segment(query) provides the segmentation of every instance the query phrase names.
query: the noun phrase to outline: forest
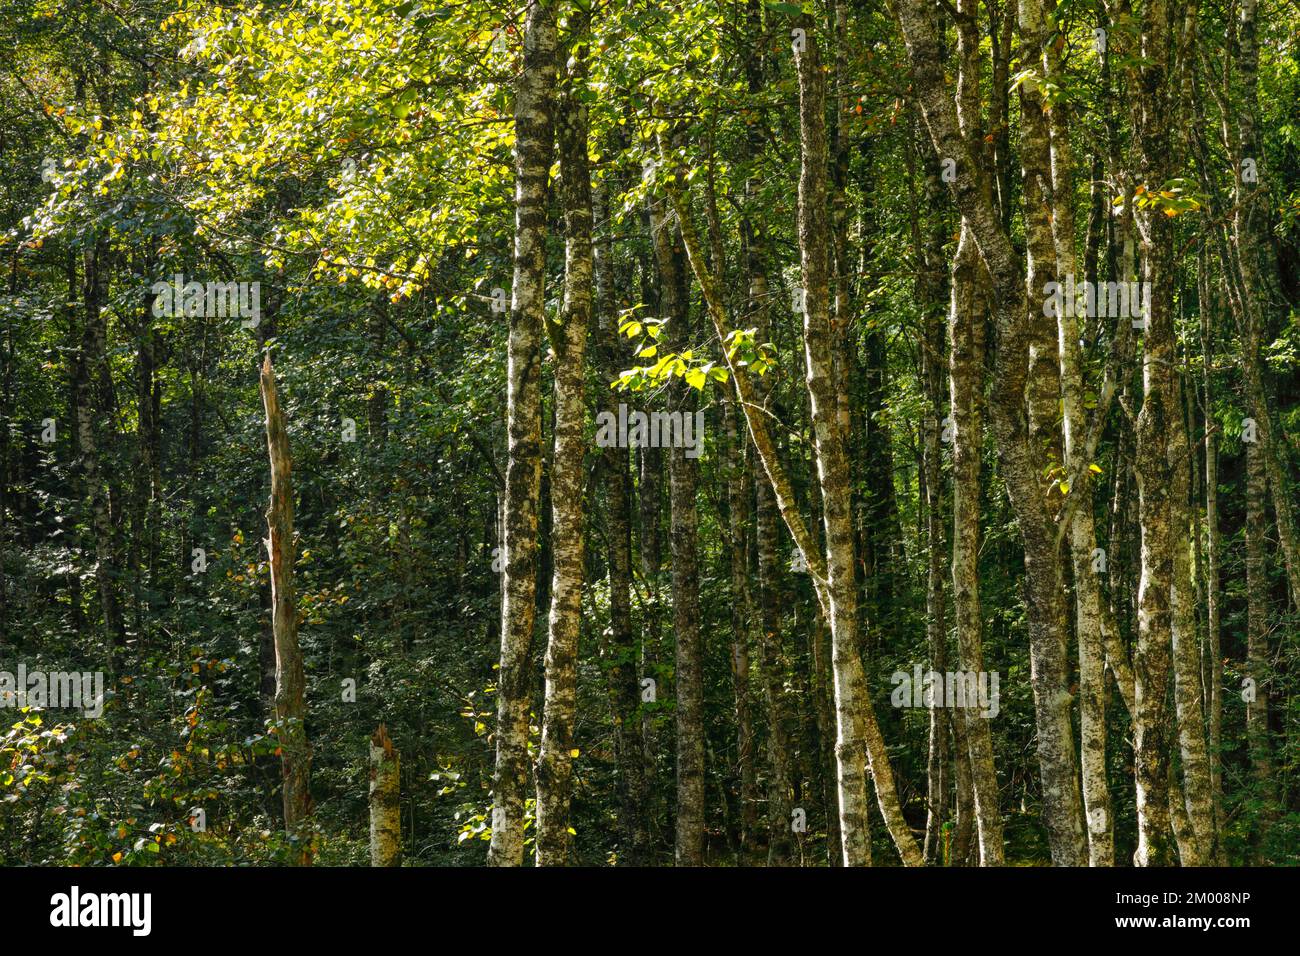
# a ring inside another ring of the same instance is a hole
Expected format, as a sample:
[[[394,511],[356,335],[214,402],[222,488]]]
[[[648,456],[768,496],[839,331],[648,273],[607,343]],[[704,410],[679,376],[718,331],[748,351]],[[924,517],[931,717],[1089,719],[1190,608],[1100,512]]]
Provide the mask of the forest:
[[[1300,4],[1289,0],[0,0],[0,865],[106,867],[1170,867],[1300,865]]]

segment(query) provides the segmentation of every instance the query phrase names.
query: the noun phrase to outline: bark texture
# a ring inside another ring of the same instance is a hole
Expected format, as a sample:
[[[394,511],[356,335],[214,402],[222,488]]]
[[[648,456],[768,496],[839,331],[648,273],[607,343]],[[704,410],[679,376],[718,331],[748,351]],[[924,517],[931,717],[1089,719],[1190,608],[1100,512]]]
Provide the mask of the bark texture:
[[[541,467],[540,377],[541,339],[545,308],[545,253],[547,180],[553,151],[554,93],[556,82],[556,35],[553,11],[548,0],[531,0],[525,26],[523,68],[517,83],[515,103],[515,227],[507,376],[507,418],[508,452],[504,511],[502,628],[498,691],[492,834],[487,862],[495,866],[522,865],[524,837],[524,797],[527,786],[531,659],[536,614],[538,505]]]
[[[582,39],[572,53],[557,125],[566,235],[565,283],[562,320],[549,331],[556,362],[554,375],[555,447],[550,475],[552,571],[541,744],[536,769],[536,865],[564,865],[568,853],[573,739],[577,697],[577,660],[585,560],[585,354],[593,301],[592,201],[588,155],[588,119],[584,100],[586,75]]]
[[[829,308],[830,228],[827,200],[827,145],[825,123],[825,78],[812,19],[805,15],[797,21],[805,40],[794,47],[799,84],[801,161],[798,197],[798,224],[804,316],[804,360],[818,478],[822,495],[826,545],[825,612],[830,623],[837,722],[836,752],[841,836],[845,866],[862,865],[868,861],[866,783],[862,773],[864,746],[877,791],[894,795],[880,798],[881,813],[906,864],[914,866],[923,861],[897,801],[892,775],[867,691],[859,650],[855,549],[846,440],[838,410]]]
[[[271,587],[271,613],[275,652],[275,679],[274,718],[282,759],[282,799],[286,830],[298,843],[296,862],[308,866],[313,858],[309,829],[312,801],[310,789],[311,751],[305,728],[305,676],[301,650],[298,641],[298,622],[294,581],[295,544],[293,526],[294,507],[291,475],[292,463],[285,418],[279,402],[270,353],[265,355],[260,376],[271,477],[270,505],[267,512],[268,536],[264,541],[269,560]]]
[[[380,724],[370,741],[369,765],[370,837],[371,867],[396,867],[402,864],[402,845],[400,799],[400,755],[388,735],[385,725]]]

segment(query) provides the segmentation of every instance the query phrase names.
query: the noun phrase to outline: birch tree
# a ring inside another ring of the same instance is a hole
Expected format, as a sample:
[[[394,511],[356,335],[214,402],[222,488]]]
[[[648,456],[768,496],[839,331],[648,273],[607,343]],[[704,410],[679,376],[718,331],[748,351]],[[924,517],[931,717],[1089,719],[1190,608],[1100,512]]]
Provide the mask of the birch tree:
[[[271,595],[271,614],[275,651],[274,723],[281,757],[282,800],[286,831],[298,842],[295,858],[300,865],[310,865],[313,853],[309,829],[312,806],[310,769],[311,751],[306,732],[305,678],[302,654],[298,639],[298,614],[294,578],[295,555],[292,462],[285,418],[279,399],[269,351],[264,357],[260,377],[271,478],[270,502],[266,515],[268,535],[264,542],[268,555]]]
[[[545,315],[545,255],[547,182],[553,149],[557,43],[553,11],[547,0],[533,0],[528,8],[524,32],[523,66],[515,90],[515,199],[514,264],[510,311],[507,428],[509,444],[504,507],[503,584],[500,669],[498,674],[496,754],[489,863],[502,866],[521,866],[523,853],[524,797],[527,783],[531,674],[530,660],[536,612],[537,529],[541,458],[540,383],[541,337]]]
[[[555,447],[550,486],[552,507],[551,538],[553,560],[541,745],[537,763],[537,865],[557,865],[565,863],[568,841],[574,723],[576,715],[577,660],[585,561],[584,506],[586,395],[585,353],[593,301],[592,202],[588,156],[588,119],[582,97],[586,94],[585,37],[579,20],[564,84],[557,123],[565,222],[565,281],[563,311],[559,325],[548,326],[555,359]]]

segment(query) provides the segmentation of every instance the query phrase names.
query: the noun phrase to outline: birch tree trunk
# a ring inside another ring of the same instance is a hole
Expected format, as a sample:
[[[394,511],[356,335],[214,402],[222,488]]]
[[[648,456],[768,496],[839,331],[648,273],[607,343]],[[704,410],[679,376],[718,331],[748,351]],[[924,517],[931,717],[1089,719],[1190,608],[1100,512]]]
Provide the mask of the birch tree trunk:
[[[586,70],[582,26],[570,21],[578,31],[557,121],[566,235],[565,288],[561,323],[549,331],[555,357],[555,446],[551,476],[552,527],[551,538],[553,561],[541,744],[536,769],[536,865],[564,865],[568,856],[573,737],[576,716],[577,658],[585,558],[585,351],[592,310],[593,286],[592,205],[588,151],[588,118],[584,102]]]
[[[876,783],[877,798],[897,850],[906,865],[922,865],[923,858],[902,816],[888,755],[865,690],[861,664],[854,654],[843,660],[838,659],[832,630],[832,669],[836,692],[837,738],[837,763],[861,749],[850,740],[846,745],[843,735],[856,733],[857,727],[843,722],[851,714],[865,712],[865,736],[867,758]],[[781,463],[753,383],[749,380],[745,368],[724,352],[730,376],[781,516],[809,568],[818,602],[824,612],[830,607],[826,558],[814,541],[797,505],[790,479]],[[664,187],[676,211],[691,267],[700,285],[716,335],[724,339],[731,327],[719,285],[708,269],[707,260],[678,179],[680,172],[665,178]],[[837,786],[840,797],[840,825],[846,865],[860,865],[869,859],[869,846],[865,836],[865,816],[859,812],[848,817],[854,829],[846,829],[844,789],[854,787],[851,760]],[[666,155],[665,143],[660,142],[660,155]]]
[[[980,480],[983,438],[983,379],[985,356],[986,283],[983,276],[973,234],[964,219],[951,271],[952,311],[950,318],[950,384],[952,392],[954,495],[953,572],[959,664],[962,671],[984,671],[978,565]],[[1003,834],[989,722],[969,707],[955,710],[953,720],[962,724],[962,735],[969,753],[973,804],[981,865],[1003,864]],[[979,5],[972,0],[961,0],[959,8],[958,45],[959,68],[955,104],[961,133],[978,163],[955,172],[973,179],[986,202],[992,203],[992,177],[985,168],[980,105],[980,67],[976,15]]]
[[[634,453],[638,478],[637,496],[639,547],[641,574],[645,589],[641,643],[640,673],[656,681],[656,701],[671,698],[671,669],[664,664],[661,640],[663,609],[661,580],[663,567],[663,513],[664,457],[660,448],[646,447],[644,442]],[[647,821],[652,844],[659,842],[662,814],[660,808],[662,788],[655,785],[660,773],[659,762],[661,751],[661,721],[653,708],[642,708],[642,736],[645,755],[644,759],[646,798],[642,805],[642,814]],[[655,265],[649,200],[639,210],[648,249],[638,257],[641,303],[658,305],[660,281]],[[643,179],[649,173],[643,170]]]
[[[1265,450],[1256,442],[1246,444],[1247,476],[1246,499],[1247,510],[1245,530],[1246,542],[1247,632],[1246,677],[1242,695],[1246,703],[1246,733],[1251,772],[1260,808],[1255,836],[1254,860],[1257,865],[1264,861],[1263,846],[1275,816],[1278,802],[1271,743],[1269,737],[1269,693],[1271,673],[1268,643],[1268,616],[1267,520],[1266,505],[1267,471],[1264,459]]]
[[[1181,860],[1183,866],[1211,865],[1217,853],[1218,834],[1215,829],[1205,718],[1203,707],[1199,648],[1196,631],[1191,552],[1196,540],[1190,521],[1190,465],[1192,460],[1183,410],[1185,403],[1181,402],[1171,424],[1169,457],[1171,473],[1170,506],[1173,552],[1172,558],[1171,629],[1174,672],[1174,700],[1183,783],[1184,804],[1192,837]]]
[[[982,626],[978,564],[982,442],[982,386],[984,355],[983,315],[978,286],[979,259],[969,230],[963,227],[952,266],[949,375],[952,398],[953,510],[952,580],[955,624],[960,670],[983,671]],[[957,708],[951,718],[962,725],[959,738],[969,755],[972,795],[981,861],[985,865],[999,865],[1002,860],[1002,826],[989,723],[969,708]]]
[[[638,643],[633,631],[631,612],[632,576],[631,523],[631,494],[628,449],[611,446],[603,450],[602,467],[605,479],[608,539],[608,573],[610,593],[610,625],[608,641],[602,644],[613,719],[619,795],[620,862],[638,866],[643,861],[649,837],[646,830],[645,749],[642,730],[638,673]],[[617,274],[610,241],[604,238],[592,248],[599,323],[605,363],[604,379],[612,383],[621,368],[615,287]],[[594,208],[597,222],[606,222],[608,205],[603,188],[595,195]],[[605,409],[617,418],[619,398],[615,390],[605,387]]]
[[[767,797],[768,865],[789,863],[791,849],[792,775],[793,762],[786,683],[782,622],[784,577],[781,553],[781,521],[771,485],[757,460],[754,470],[755,526],[758,578],[756,599],[760,616],[759,637],[759,675],[766,714],[768,774]],[[751,175],[745,182],[746,216],[742,223],[748,291],[744,326],[756,328],[759,341],[770,341],[770,286],[764,260],[764,241],[759,225],[749,218],[750,209],[761,209],[758,180]],[[758,101],[765,92],[762,10],[760,0],[746,0],[746,36],[749,42],[744,65],[748,95]],[[745,158],[751,162],[762,155],[765,140],[758,124],[751,125],[744,141]],[[770,404],[773,374],[754,380],[756,399],[765,410]]]
[[[836,749],[840,820],[845,866],[861,865],[866,862],[867,791],[864,777],[861,702],[868,692],[858,650],[857,617],[848,463],[837,406],[829,313],[829,221],[826,185],[825,83],[812,19],[804,14],[796,22],[804,42],[794,44],[799,85],[801,164],[798,193],[798,230],[800,251],[806,380],[812,421],[818,478],[822,495],[826,537],[827,615],[831,628],[838,733]]]
[[[1218,438],[1213,419],[1211,308],[1210,282],[1207,274],[1207,254],[1201,253],[1201,328],[1204,406],[1206,410],[1205,461],[1205,593],[1206,597],[1205,706],[1208,713],[1208,742],[1212,793],[1216,830],[1221,833],[1223,828],[1221,735],[1222,721],[1222,683],[1220,567],[1220,544],[1218,506]],[[1221,865],[1226,861],[1221,841],[1215,863]]]
[[[400,755],[389,739],[385,725],[380,724],[370,741],[369,767],[370,835],[371,867],[399,867],[402,860],[402,846],[400,800]]]
[[[1057,554],[1057,523],[1047,504],[1054,489],[1030,497],[1030,474],[1025,474],[1012,491],[1013,501],[1023,494],[1017,515],[1025,547],[1027,601],[1030,611],[1031,657],[1045,820],[1053,839],[1053,860],[1062,865],[1083,865],[1088,858],[1082,833],[1083,816],[1074,755],[1069,672],[1066,649],[1068,618],[1063,585],[1063,569]],[[1027,344],[1026,414],[1023,455],[1040,473],[1063,460],[1064,452],[1055,421],[1061,394],[1058,334],[1043,305],[1048,281],[1062,278],[1056,256],[1051,199],[1051,144],[1045,88],[1034,78],[1019,87],[1022,118],[1021,153],[1024,181],[1024,211],[1026,238]],[[1022,49],[1042,51],[1052,42],[1050,18],[1040,0],[1022,0],[1019,6],[1019,30]],[[1037,76],[1043,73],[1042,52],[1036,57]],[[1055,490],[1063,494],[1070,489],[1059,484]]]
[[[978,840],[974,823],[975,809],[970,754],[964,722],[957,719],[957,715],[950,712],[947,716],[954,743],[955,821],[946,849],[946,865],[968,867],[974,857],[977,861]]]
[[[697,488],[698,462],[685,456],[686,448],[668,448],[669,468],[670,534],[675,652],[674,684],[676,693],[677,787],[676,863],[680,866],[702,866],[704,862],[704,759],[702,634],[700,625]],[[658,201],[651,204],[651,228],[660,283],[660,312],[668,322],[669,340],[677,351],[689,349],[689,285],[681,242],[677,230]],[[680,414],[683,421],[695,414],[695,392],[678,377],[668,387],[669,412]]]
[[[1085,460],[1089,423],[1085,409],[1084,379],[1080,363],[1080,331],[1073,309],[1058,309],[1057,327],[1065,470],[1079,486],[1068,490],[1081,498],[1070,523],[1069,534],[1075,600],[1080,696],[1081,772],[1090,866],[1114,866],[1113,815],[1106,773],[1105,662],[1103,608],[1098,561],[1094,557],[1096,542],[1091,462]],[[1076,282],[1097,280],[1095,273],[1076,276],[1073,152],[1070,136],[1070,104],[1058,101],[1048,115],[1051,143],[1052,225],[1058,281],[1074,275]],[[1060,72],[1055,44],[1048,44],[1043,54],[1044,74],[1051,78]]]
[[[297,631],[297,612],[294,579],[295,546],[293,518],[292,463],[285,420],[279,400],[269,351],[264,358],[260,376],[271,477],[271,496],[267,513],[268,537],[263,541],[268,553],[271,584],[271,612],[275,654],[275,678],[274,719],[282,757],[282,799],[286,830],[298,843],[296,861],[301,865],[311,865],[312,851],[309,828],[312,803],[310,788],[311,751],[305,728],[305,675]]]
[[[1128,650],[1119,639],[1120,621],[1124,622],[1124,631],[1131,634],[1136,631],[1136,586],[1140,557],[1137,541],[1130,530],[1136,528],[1135,511],[1133,448],[1136,442],[1133,427],[1122,429],[1115,459],[1117,463],[1111,507],[1108,540],[1110,548],[1107,565],[1110,600],[1103,623],[1107,666],[1114,679],[1125,707],[1131,719],[1136,712],[1136,682]],[[1119,251],[1115,259],[1116,279],[1128,282],[1135,274],[1136,251],[1133,234],[1135,227],[1130,204],[1126,204],[1116,231]],[[1123,387],[1126,408],[1133,374],[1129,372]],[[1120,172],[1119,177],[1125,189],[1134,188],[1126,174]]]
[[[921,500],[925,513],[927,649],[930,669],[945,674],[948,666],[944,560],[946,549],[943,520],[944,498],[942,487],[941,432],[945,406],[944,371],[947,364],[944,322],[943,263],[944,221],[936,214],[925,245],[919,242],[920,225],[914,224],[918,235],[917,261],[920,271],[915,288],[924,312],[920,348],[920,373],[926,401],[921,427]],[[940,707],[931,707],[927,755],[927,816],[923,856],[928,864],[936,863],[941,854],[941,843],[948,807],[949,774],[949,740],[948,717]],[[928,208],[938,208],[942,195],[938,169],[927,142],[917,151],[926,159],[925,198]]]
[[[754,725],[752,711],[750,652],[755,621],[755,610],[749,588],[747,559],[748,515],[745,468],[743,455],[744,439],[737,430],[734,402],[729,400],[724,409],[724,437],[726,444],[726,489],[727,493],[731,597],[732,643],[731,666],[737,739],[737,764],[740,787],[740,859],[745,864],[753,858],[758,819],[758,788],[754,751]]]
[[[523,67],[517,83],[515,106],[516,144],[514,266],[508,347],[507,433],[508,444],[503,545],[503,591],[492,831],[488,862],[495,866],[520,866],[523,858],[524,796],[527,784],[531,668],[530,663],[536,614],[538,506],[541,464],[540,380],[541,338],[545,306],[544,290],[547,180],[551,163],[557,38],[550,0],[530,0],[525,25]]]
[[[827,146],[825,124],[825,81],[812,19],[805,14],[796,21],[805,41],[794,45],[799,84],[801,163],[798,197],[798,218],[804,317],[804,355],[818,476],[822,494],[826,542],[825,611],[831,626],[833,669],[836,687],[838,792],[845,866],[863,865],[868,859],[866,840],[866,781],[861,771],[864,743],[878,793],[888,791],[894,799],[881,798],[881,812],[906,864],[919,865],[923,860],[898,806],[894,784],[870,702],[859,653],[857,592],[847,450],[837,406],[829,308],[829,213],[827,203]]]
[[[1143,349],[1143,404],[1136,425],[1135,472],[1138,486],[1141,533],[1141,572],[1138,594],[1138,634],[1135,664],[1134,744],[1139,839],[1135,862],[1144,866],[1162,866],[1171,863],[1168,800],[1169,750],[1173,729],[1167,701],[1171,663],[1174,528],[1171,519],[1170,435],[1182,413],[1174,379],[1175,351],[1172,305],[1173,226],[1159,210],[1150,208],[1136,213],[1142,237],[1144,282],[1149,284],[1150,296]],[[1168,179],[1170,83],[1169,12],[1166,0],[1156,0],[1146,9],[1141,32],[1141,65],[1134,68],[1141,95],[1133,110],[1139,158],[1139,181],[1150,191]]]
[[[676,643],[675,668],[677,756],[677,865],[702,867],[704,860],[705,751],[703,701],[703,650],[699,596],[698,516],[696,498],[698,462],[685,456],[685,448],[672,448],[669,453],[673,595],[673,617]],[[677,389],[678,395],[670,400],[671,409],[692,416],[695,403],[687,385],[677,380],[669,390]],[[678,340],[679,349],[685,341],[685,336]]]
[[[793,760],[790,737],[782,620],[783,565],[778,547],[782,537],[780,519],[772,487],[759,467],[754,474],[760,627],[759,640],[761,684],[767,718],[767,754],[769,766],[767,793],[768,865],[788,863],[790,850],[791,781]],[[759,330],[759,338],[766,341],[770,333],[768,306],[769,287],[755,237],[749,257],[750,277],[749,290],[750,310],[746,321]],[[770,401],[771,384],[765,376],[755,382],[756,400],[766,409]]]
[[[662,611],[660,580],[662,568],[662,487],[663,479],[662,456],[659,449],[643,447],[636,450],[638,477],[637,495],[641,573],[646,593],[641,649],[640,672],[656,681],[656,700],[665,699],[672,691],[659,663],[661,658],[660,641]],[[642,736],[644,755],[646,801],[642,804],[641,813],[648,822],[653,844],[660,831],[660,788],[654,785],[659,775],[660,732],[655,713],[650,708],[642,708]],[[654,302],[656,297],[643,293],[643,301]]]

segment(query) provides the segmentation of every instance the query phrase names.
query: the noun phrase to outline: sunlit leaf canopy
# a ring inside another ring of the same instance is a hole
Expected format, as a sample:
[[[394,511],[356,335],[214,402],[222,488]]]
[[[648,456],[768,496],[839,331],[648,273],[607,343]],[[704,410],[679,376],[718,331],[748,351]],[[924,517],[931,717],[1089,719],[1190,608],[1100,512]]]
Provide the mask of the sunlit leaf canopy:
[[[397,302],[421,290],[444,306],[461,307],[508,283],[512,211],[513,83],[521,64],[519,10],[492,5],[368,0],[304,0],[287,4],[225,7],[185,1],[161,25],[188,74],[183,83],[139,96],[129,122],[105,128],[102,117],[60,113],[71,150],[58,162],[56,190],[37,224],[44,229],[112,208],[106,219],[116,230],[183,231],[189,226],[199,244],[228,251],[252,241],[271,273],[285,268],[288,256],[319,278],[383,289]],[[688,182],[707,168],[722,197],[721,217],[734,230],[746,205],[765,208],[762,227],[788,233],[796,157],[789,151],[761,154],[757,169],[732,164],[740,139],[759,129],[766,139],[792,132],[782,109],[795,95],[792,77],[780,77],[755,95],[749,91],[734,48],[750,25],[742,6],[682,3],[666,6],[633,3],[602,6],[591,33],[588,89],[594,181],[609,182],[618,200],[598,228],[616,234],[637,218],[658,166],[678,166]],[[884,117],[863,113],[857,84],[837,92],[850,121],[870,128]],[[789,47],[789,31],[782,16],[770,18],[764,41],[774,56]],[[576,4],[559,19],[562,44],[569,16],[586,12]],[[465,271],[479,276],[470,288],[462,288]],[[756,172],[748,197],[739,185]]]

